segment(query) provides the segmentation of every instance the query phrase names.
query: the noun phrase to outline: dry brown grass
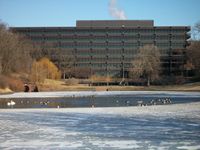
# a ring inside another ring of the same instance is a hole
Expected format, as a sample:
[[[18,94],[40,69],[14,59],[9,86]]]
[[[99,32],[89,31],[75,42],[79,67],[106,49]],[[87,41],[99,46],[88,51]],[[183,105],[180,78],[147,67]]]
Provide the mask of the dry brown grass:
[[[0,94],[3,93],[12,93],[13,91],[8,88],[0,88]]]
[[[55,80],[46,79],[43,84],[39,84],[38,83],[39,91],[107,91],[105,90],[112,91],[200,91],[200,82],[196,83],[180,85],[164,86],[148,86],[150,87],[144,86],[91,86],[84,84],[66,85],[66,83],[65,81]],[[0,93],[7,93],[12,91],[7,88],[7,90],[4,86],[4,88],[0,88]],[[19,85],[18,84],[22,85],[22,82],[18,83],[18,81],[12,80],[10,80],[10,81],[15,84],[11,85],[14,87]],[[18,91],[21,89],[22,92],[23,90],[24,89],[19,88],[18,87]],[[15,91],[14,89],[13,91]]]
[[[45,83],[39,85],[39,89],[42,91],[85,91],[94,90],[94,88],[90,87],[90,86],[78,84],[72,85],[68,85],[64,82],[66,81],[62,81],[54,80],[47,79],[43,82]]]
[[[150,87],[144,86],[90,86],[81,84],[71,85],[66,85],[64,81],[49,80],[45,80],[44,84],[39,86],[42,91],[92,91],[107,91],[105,90],[112,91],[142,91],[140,90],[149,91],[200,91],[200,83],[189,84],[181,85],[163,86],[148,86]]]
[[[94,75],[90,77],[90,80],[94,82],[94,81],[97,82],[106,82],[104,81],[108,82],[112,81],[112,78],[108,76],[109,77],[105,76],[100,76]]]
[[[0,81],[1,81],[0,83],[1,93],[4,91],[5,91],[5,92],[9,90],[3,90],[4,89],[10,89],[12,91],[23,91],[24,87],[24,85],[23,81],[19,78],[17,78],[13,76],[0,76]]]

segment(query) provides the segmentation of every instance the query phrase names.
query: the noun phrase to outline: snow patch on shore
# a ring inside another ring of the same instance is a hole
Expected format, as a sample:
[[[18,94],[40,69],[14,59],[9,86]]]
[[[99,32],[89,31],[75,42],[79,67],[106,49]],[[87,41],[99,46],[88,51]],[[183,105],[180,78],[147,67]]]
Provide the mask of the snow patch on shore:
[[[126,95],[143,95],[144,97],[150,95],[166,95],[170,97],[170,96],[183,97],[200,97],[200,92],[183,92],[165,91],[72,91],[74,92],[68,91],[70,92],[39,92],[27,93],[21,92],[17,93],[0,95],[0,98],[50,98],[69,97],[77,97],[96,96],[109,96]]]

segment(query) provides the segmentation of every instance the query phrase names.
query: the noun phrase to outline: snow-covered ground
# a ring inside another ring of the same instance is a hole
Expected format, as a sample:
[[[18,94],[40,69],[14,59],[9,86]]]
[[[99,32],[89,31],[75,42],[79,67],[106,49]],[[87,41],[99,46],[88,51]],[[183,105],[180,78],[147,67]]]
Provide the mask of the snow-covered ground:
[[[45,98],[67,97],[76,97],[93,96],[106,96],[123,95],[139,95],[137,94],[144,95],[154,94],[159,95],[166,95],[166,94],[170,96],[171,95],[179,97],[179,96],[184,97],[200,97],[200,92],[186,92],[162,91],[72,91],[74,92],[68,91],[70,92],[37,92],[27,93],[21,92],[10,94],[0,95],[0,98],[42,98],[40,97]]]
[[[135,107],[93,108],[75,108],[53,109],[0,109],[0,149],[68,149],[72,150],[77,149],[92,149],[90,150],[97,149],[109,150],[116,149],[157,149],[200,149],[200,102],[194,103],[178,104],[157,106]]]

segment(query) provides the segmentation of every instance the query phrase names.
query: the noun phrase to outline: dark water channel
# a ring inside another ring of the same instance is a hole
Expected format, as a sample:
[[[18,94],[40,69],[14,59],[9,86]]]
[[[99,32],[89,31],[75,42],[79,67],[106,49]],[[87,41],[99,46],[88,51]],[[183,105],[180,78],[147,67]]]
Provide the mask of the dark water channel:
[[[168,94],[134,94],[132,95],[111,95],[97,96],[91,95],[93,96],[77,97],[73,96],[71,97],[67,97],[45,98],[0,98],[0,108],[51,108],[55,108],[82,107],[115,107],[132,106],[136,106],[157,105],[164,105],[181,103],[196,102],[200,101],[200,97],[198,96],[188,96],[190,97],[185,96]],[[12,101],[15,103],[13,106],[7,104]]]

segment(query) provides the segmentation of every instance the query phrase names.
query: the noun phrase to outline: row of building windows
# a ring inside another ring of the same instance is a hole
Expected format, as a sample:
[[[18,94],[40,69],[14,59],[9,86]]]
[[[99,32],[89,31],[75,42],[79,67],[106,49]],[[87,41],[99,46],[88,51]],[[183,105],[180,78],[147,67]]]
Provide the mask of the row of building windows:
[[[50,36],[50,35],[54,36],[61,35],[59,36],[66,35],[71,35],[69,36],[76,35],[87,35],[85,36],[92,35],[106,35],[104,34],[109,35],[133,35],[142,34],[146,35],[163,34],[184,34],[188,32],[185,30],[183,31],[179,30],[181,31],[173,30],[174,31],[166,30],[159,30],[144,32],[146,31],[140,31],[138,30],[134,32],[127,31],[123,31],[117,30],[117,32],[108,31],[104,30],[98,32],[97,31],[83,32],[78,31],[74,32],[75,31],[67,32],[49,32],[51,31],[45,32],[42,31],[38,32],[26,32],[26,34],[31,35],[46,35]],[[24,33],[23,31],[22,33]]]
[[[96,46],[105,46],[103,47],[110,46],[137,46],[141,44],[153,44],[155,45],[170,44],[168,45],[173,44],[185,44],[185,42],[183,41],[175,41],[177,40],[173,41],[150,41],[146,40],[144,41],[140,41],[124,42],[125,41],[121,42],[97,42],[99,43],[95,42],[92,43],[88,42],[76,42],[78,43],[72,42],[49,42],[47,41],[43,43],[47,45],[58,46],[58,47],[61,46],[74,46],[72,47],[81,46],[91,47]]]
[[[136,49],[131,48],[133,49],[107,49],[103,48],[105,49],[89,49],[91,50],[85,49],[73,49],[69,51],[75,51],[77,53],[95,53],[96,54],[105,53],[109,52],[108,53],[116,54],[123,53],[136,52],[139,50],[135,48]],[[63,49],[63,51],[68,51],[68,49]]]
[[[82,67],[94,69],[94,68],[98,68],[104,70],[105,68],[105,70],[109,69],[110,70],[114,70],[118,69],[121,70],[122,68],[127,69],[131,67],[133,65],[130,63],[109,63],[111,64],[107,63],[78,63],[74,66],[78,67]],[[171,67],[177,67],[184,62],[179,61],[181,62],[172,62],[171,65]],[[166,68],[170,63],[168,62],[164,62],[163,65],[167,65]]]
[[[114,53],[119,53],[119,51],[128,51],[133,52],[139,49],[139,48],[148,44],[153,44],[151,43],[146,42],[144,43],[138,43],[127,45],[93,45],[67,45],[69,44],[63,45],[55,45],[51,43],[37,43],[44,46],[47,48],[58,49],[62,49],[68,51],[79,51],[83,53],[86,51],[92,52],[93,51],[99,51],[96,53],[102,53],[102,51],[112,51]],[[161,50],[170,49],[181,49],[185,48],[186,44],[181,42],[177,43],[179,42],[175,43],[156,43],[156,46]]]
[[[116,54],[108,53],[103,53],[99,54],[95,53],[90,54],[84,53],[75,54],[74,56],[77,57],[78,60],[79,58],[82,59],[82,58],[85,59],[95,60],[98,59],[123,59],[123,60],[126,59],[138,57],[137,56],[138,53],[131,52],[131,53]],[[168,56],[170,55],[170,51],[166,50],[167,51],[162,51],[161,54],[161,56]],[[178,56],[181,54],[173,54],[173,56],[177,55]]]
[[[108,34],[104,33],[100,34],[83,34],[85,35],[81,34],[39,34],[36,33],[32,34],[28,34],[28,36],[33,37],[47,37],[59,39],[70,37],[73,38],[82,38],[80,37],[87,38],[96,38],[100,37],[105,38],[114,37],[118,38],[117,37],[123,38],[130,37],[134,39],[144,37],[156,38],[160,36],[173,37],[180,36],[184,36],[187,34],[185,33],[168,33],[152,34],[145,34],[139,33],[135,34],[137,33],[132,34],[134,33],[120,34]]]
[[[75,67],[76,66],[93,66],[104,67],[108,66],[119,67],[126,67],[131,65],[133,60],[134,59],[130,59],[130,61],[126,61],[118,59],[118,61],[116,61],[106,60],[102,62],[101,61],[97,61],[91,60],[93,61],[76,61]],[[160,65],[171,64],[179,64],[183,63],[183,60],[176,60],[172,61],[166,60],[168,61],[163,61],[159,62],[162,64]]]
[[[138,48],[138,49],[142,46],[144,46],[148,44],[152,44],[150,43],[140,43],[140,45],[136,44],[132,45],[126,45],[122,47],[123,46],[116,45],[112,45],[105,47],[108,48],[118,48],[122,49],[122,48],[126,49],[131,48],[129,49],[134,48],[134,49]],[[176,48],[185,48],[185,44],[181,43],[174,43],[170,45],[169,43],[157,43],[156,46],[161,49],[164,48],[168,47],[171,48],[169,47]],[[91,45],[93,46],[87,45],[76,45],[78,46],[70,45],[62,45],[59,47],[64,48],[77,48],[81,49],[82,47],[82,49],[89,48],[87,49],[91,48],[95,49],[96,48],[100,48],[103,46],[101,45]],[[106,48],[101,48],[104,49]]]
[[[78,67],[90,67],[105,68],[106,70],[107,67],[112,68],[126,67],[130,67],[131,65],[131,63],[109,63],[111,64],[107,63],[87,63],[81,64],[83,63],[79,63],[75,65]]]
[[[131,58],[132,59],[136,57],[137,57],[138,52],[137,51],[133,51],[129,52],[128,51],[124,53],[120,53],[116,54],[103,52],[101,53],[76,53],[73,55],[77,58],[75,59],[88,59],[92,60],[105,59],[110,59],[108,60],[115,59],[121,59],[119,60],[123,59],[122,60]],[[171,54],[174,56],[178,55],[176,56],[183,55],[181,54],[174,54],[170,52],[172,51],[168,50],[163,50],[159,53],[161,53],[161,56],[169,56]]]
[[[29,37],[34,41],[56,41],[60,42],[64,41],[75,42],[97,42],[102,41],[100,42],[113,41],[121,42],[124,41],[131,41],[148,40],[178,40],[182,40],[184,41],[186,37],[183,35],[175,35],[171,36],[165,35],[161,35],[155,36],[151,35],[145,36],[141,35],[140,37],[136,36],[128,37],[103,37],[87,38],[65,38],[53,37],[49,36]]]
[[[39,30],[25,31],[27,32],[26,33],[33,34],[94,34],[109,33],[113,34],[130,33],[179,33],[186,32],[186,29],[172,29],[174,28],[168,29],[158,29],[160,28],[154,29],[109,29],[89,30],[81,30],[76,28],[76,30],[70,29],[72,30],[58,30],[60,29],[52,30],[47,29],[49,30],[47,31],[43,30]],[[23,31],[20,32],[24,33],[25,33],[26,32]]]
[[[32,40],[34,40],[36,42],[42,41],[49,42],[60,43],[58,42],[63,43],[84,43],[88,44],[87,43],[91,44],[98,43],[127,43],[136,42],[145,41],[149,41],[153,43],[154,42],[168,42],[173,41],[171,42],[178,41],[183,41],[184,43],[185,39],[184,38],[180,38],[172,39],[171,40],[168,38],[164,38],[154,39],[147,37],[140,39],[113,39],[115,38],[111,39],[94,39],[90,40],[86,39],[77,40],[69,39],[58,39],[60,40],[56,39],[48,38],[43,39],[37,38],[32,38]]]

